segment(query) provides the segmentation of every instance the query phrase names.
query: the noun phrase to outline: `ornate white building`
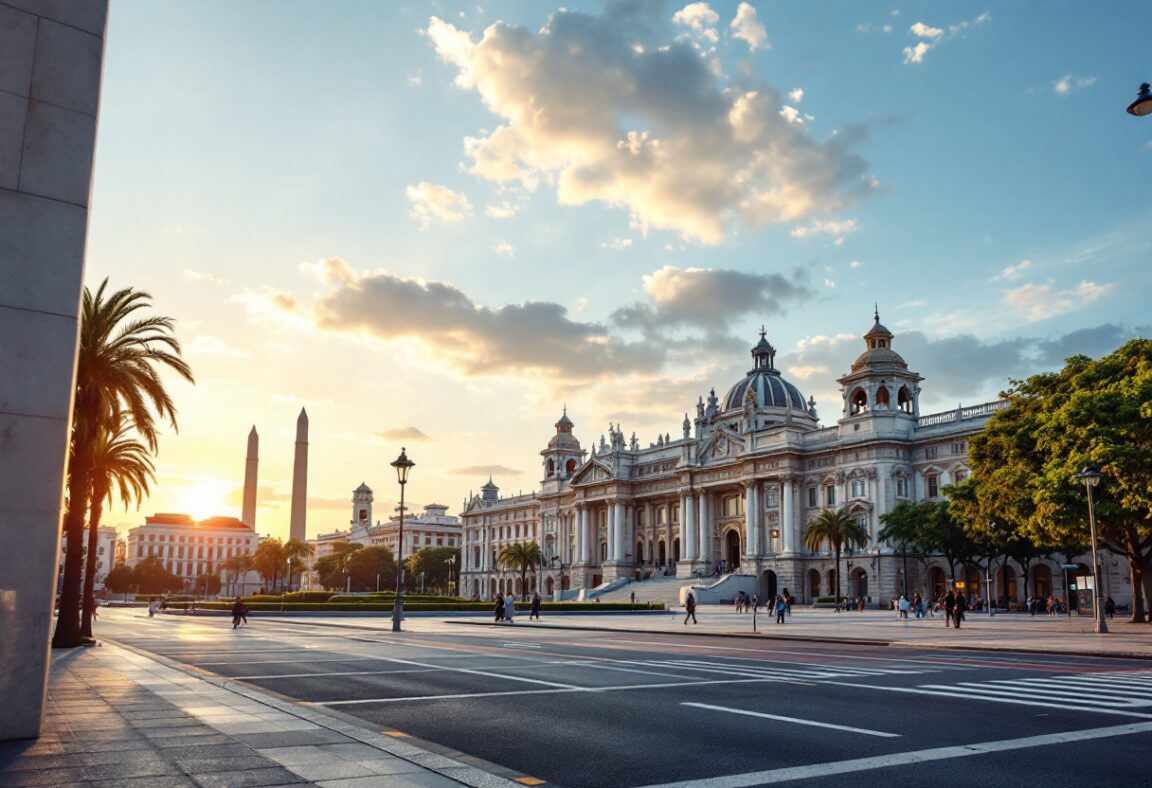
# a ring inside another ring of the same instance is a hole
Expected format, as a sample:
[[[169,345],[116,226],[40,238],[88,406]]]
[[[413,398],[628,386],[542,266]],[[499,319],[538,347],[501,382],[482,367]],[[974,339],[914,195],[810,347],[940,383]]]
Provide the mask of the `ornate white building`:
[[[127,564],[132,567],[149,557],[155,557],[170,571],[189,583],[202,574],[218,574],[223,561],[237,555],[252,555],[259,542],[259,537],[252,527],[233,517],[210,517],[198,521],[186,514],[162,513],[146,517],[146,524],[129,529],[126,552]]]
[[[507,544],[536,539],[545,557],[540,592],[593,588],[612,580],[670,573],[686,579],[733,571],[763,596],[787,587],[801,603],[834,593],[832,555],[807,551],[802,540],[809,520],[824,508],[845,508],[871,535],[868,546],[843,560],[841,593],[880,601],[900,592],[905,564],[897,548],[876,541],[881,516],[901,502],[940,498],[943,486],[963,480],[967,473],[967,442],[1005,402],[999,401],[928,415],[920,414],[921,378],[892,347],[893,336],[877,316],[864,338],[866,348],[840,379],[843,407],[835,426],[820,428],[814,403],[774,367],[775,350],[763,335],[752,351],[753,367],[720,398],[713,392],[698,401],[694,420],[685,415],[678,438],[666,435],[644,448],[616,426],[588,453],[581,447],[566,412],[555,425],[556,432],[542,452],[543,478],[539,492],[503,499],[491,481],[465,503],[462,587],[465,595],[487,597],[518,588],[519,579],[498,569],[496,557]],[[1018,569],[1000,570],[994,593],[1022,601],[1027,593],[1062,593],[1056,562],[1041,560],[1031,564],[1026,592]],[[908,587],[943,593],[948,569],[938,561],[923,568],[910,559]],[[968,591],[981,595],[985,579],[973,571],[964,577]]]

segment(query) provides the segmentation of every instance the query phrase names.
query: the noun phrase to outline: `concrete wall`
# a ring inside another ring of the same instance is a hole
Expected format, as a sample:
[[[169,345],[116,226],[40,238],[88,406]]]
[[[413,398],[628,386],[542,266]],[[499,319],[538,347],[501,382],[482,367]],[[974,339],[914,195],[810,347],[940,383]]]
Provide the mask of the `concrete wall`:
[[[72,397],[80,299],[107,6],[107,0],[0,0],[0,543],[9,546],[0,555],[0,739],[38,737],[43,712],[60,535],[63,484]]]

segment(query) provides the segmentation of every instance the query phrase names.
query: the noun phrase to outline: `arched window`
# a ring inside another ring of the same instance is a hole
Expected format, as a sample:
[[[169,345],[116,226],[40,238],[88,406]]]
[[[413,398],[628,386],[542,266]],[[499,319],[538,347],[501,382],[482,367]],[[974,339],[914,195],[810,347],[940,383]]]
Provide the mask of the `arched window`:
[[[911,393],[907,386],[902,386],[898,392],[897,401],[898,408],[901,412],[908,413],[913,413],[913,402]]]
[[[555,465],[553,459],[548,459],[547,464],[547,478],[551,478],[555,472]]]
[[[820,595],[820,574],[818,570],[814,569],[810,569],[808,573],[809,589],[809,594],[811,601],[815,601]]]
[[[576,466],[576,461],[573,459],[569,459],[566,464],[565,468],[567,473],[571,474],[575,470]]]
[[[889,407],[890,403],[890,396],[889,389],[882,384],[877,391],[876,396],[876,400],[877,406],[882,406],[885,408]]]
[[[868,409],[868,399],[867,394],[862,388],[857,388],[852,393],[850,399],[850,413],[854,415],[866,412]]]

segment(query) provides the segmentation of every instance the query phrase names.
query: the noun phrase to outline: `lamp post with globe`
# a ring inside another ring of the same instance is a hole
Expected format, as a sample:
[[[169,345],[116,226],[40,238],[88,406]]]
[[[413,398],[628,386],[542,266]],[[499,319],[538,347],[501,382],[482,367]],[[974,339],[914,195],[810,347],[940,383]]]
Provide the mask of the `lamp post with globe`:
[[[404,547],[403,538],[404,516],[404,496],[408,473],[415,463],[409,460],[406,455],[406,450],[402,447],[401,455],[390,465],[396,469],[400,492],[400,511],[397,558],[396,563],[396,581],[395,598],[392,619],[392,632],[401,632],[401,622],[403,618],[403,603]]]
[[[1108,632],[1102,595],[1102,587],[1100,581],[1100,569],[1097,554],[1097,546],[1096,527],[1094,513],[1093,488],[1098,485],[1103,475],[1093,464],[1088,463],[1079,474],[1074,474],[1074,478],[1083,482],[1087,492],[1092,553],[1092,569],[1094,592],[1096,625],[1095,629],[1096,633],[1104,634]]]

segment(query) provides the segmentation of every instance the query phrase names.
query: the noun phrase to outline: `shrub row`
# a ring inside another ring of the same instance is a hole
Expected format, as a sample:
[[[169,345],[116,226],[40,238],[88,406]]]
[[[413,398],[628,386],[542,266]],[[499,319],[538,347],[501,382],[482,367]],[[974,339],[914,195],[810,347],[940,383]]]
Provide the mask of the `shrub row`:
[[[266,611],[321,612],[325,611],[340,612],[362,611],[367,612],[387,612],[392,610],[392,603],[374,602],[348,603],[344,602],[312,603],[298,602],[260,601],[249,602],[245,600],[251,611]],[[546,602],[541,604],[542,611],[563,611],[616,612],[638,610],[664,610],[664,605],[660,603],[647,603],[634,605],[627,603],[556,603]],[[405,610],[414,612],[459,611],[492,611],[495,602],[411,602],[405,601]],[[229,610],[232,606],[226,602],[207,602],[197,605],[201,610]],[[531,603],[516,602],[516,610],[530,611]],[[170,609],[182,610],[187,608],[188,603],[169,604]]]

